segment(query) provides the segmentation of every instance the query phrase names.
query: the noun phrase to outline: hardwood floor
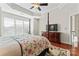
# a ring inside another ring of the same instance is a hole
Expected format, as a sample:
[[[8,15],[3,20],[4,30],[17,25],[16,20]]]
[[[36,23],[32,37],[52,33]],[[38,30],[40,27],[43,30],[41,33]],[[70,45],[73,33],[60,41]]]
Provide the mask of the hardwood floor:
[[[71,45],[63,43],[58,44],[56,43],[52,43],[52,45],[54,45],[58,47],[70,50],[71,54],[71,56],[79,56],[79,46],[78,48],[76,47],[72,47]]]
[[[73,57],[74,56],[79,56],[79,48],[73,47],[75,48],[73,48],[70,50]]]
[[[58,44],[56,43],[52,43],[52,45],[54,45],[58,47],[60,47],[66,49],[71,49],[73,47],[71,45],[63,43]]]

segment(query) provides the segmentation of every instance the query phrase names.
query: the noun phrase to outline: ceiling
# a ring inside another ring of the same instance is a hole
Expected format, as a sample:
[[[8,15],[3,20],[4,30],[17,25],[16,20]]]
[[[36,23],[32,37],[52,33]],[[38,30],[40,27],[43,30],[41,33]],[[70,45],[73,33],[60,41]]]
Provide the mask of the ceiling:
[[[30,11],[35,13],[42,14],[49,11],[61,6],[65,4],[61,3],[48,3],[48,6],[40,6],[41,10],[40,12],[39,10],[34,8],[35,9],[29,9],[33,6],[32,5],[31,3],[15,3],[18,5],[26,9],[30,10]]]
[[[34,16],[38,16],[44,13],[48,12],[57,8],[61,8],[66,4],[62,3],[48,3],[48,6],[40,6],[41,10],[40,12],[37,8],[36,10],[36,8],[30,9],[32,7],[32,3],[4,3],[0,4],[1,6],[2,4],[2,10],[3,8],[6,12],[6,10],[10,12],[12,12],[12,11],[16,13],[15,11],[18,11],[18,13],[21,12],[25,14],[31,15]]]

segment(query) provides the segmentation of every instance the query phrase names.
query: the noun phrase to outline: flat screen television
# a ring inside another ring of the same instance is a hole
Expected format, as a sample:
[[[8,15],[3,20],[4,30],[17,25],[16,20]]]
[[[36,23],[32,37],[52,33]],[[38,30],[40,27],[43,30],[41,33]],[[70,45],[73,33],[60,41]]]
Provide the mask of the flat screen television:
[[[49,31],[58,31],[58,24],[50,24],[49,23],[49,28],[48,25],[46,25],[46,29],[48,32],[48,27],[49,29]]]

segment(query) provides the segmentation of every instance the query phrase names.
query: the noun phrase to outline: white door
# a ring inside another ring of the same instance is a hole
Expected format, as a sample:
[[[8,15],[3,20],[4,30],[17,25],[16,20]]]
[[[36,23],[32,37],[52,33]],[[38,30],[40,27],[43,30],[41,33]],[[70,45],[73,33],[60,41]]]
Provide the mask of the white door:
[[[76,15],[72,16],[71,17],[71,33],[72,43],[73,47],[78,47],[78,46],[79,42],[78,44],[79,40],[78,37],[79,39],[79,14]]]

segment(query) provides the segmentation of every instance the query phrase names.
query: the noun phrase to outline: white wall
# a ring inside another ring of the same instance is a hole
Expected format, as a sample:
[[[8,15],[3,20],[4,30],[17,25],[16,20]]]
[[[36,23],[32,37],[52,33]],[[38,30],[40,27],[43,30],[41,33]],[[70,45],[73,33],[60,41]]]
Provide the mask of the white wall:
[[[79,12],[79,4],[67,4],[63,7],[57,8],[49,12],[50,14],[50,22],[51,24],[55,24],[55,23],[59,25],[59,28],[58,28],[61,33],[61,42],[71,44],[72,40],[71,42],[70,35],[70,16],[75,15],[73,14],[78,14]],[[47,17],[47,16],[48,15],[45,14],[41,15],[40,26],[40,31],[44,31],[45,29],[45,25],[47,22],[46,23],[47,19],[46,21]]]

